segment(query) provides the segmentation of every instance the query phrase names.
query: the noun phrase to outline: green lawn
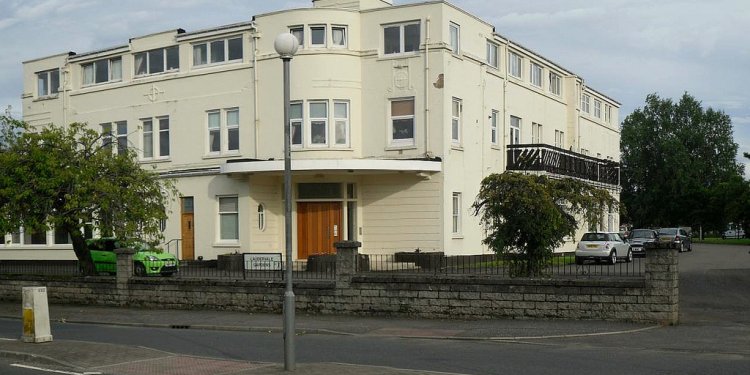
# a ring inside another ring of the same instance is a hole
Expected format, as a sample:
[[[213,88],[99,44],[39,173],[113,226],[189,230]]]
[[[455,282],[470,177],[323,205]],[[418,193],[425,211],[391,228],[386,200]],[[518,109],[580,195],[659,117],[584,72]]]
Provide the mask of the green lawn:
[[[694,243],[716,244],[729,245],[750,245],[750,238],[732,239],[710,238],[705,238],[703,241],[697,238],[693,238]]]

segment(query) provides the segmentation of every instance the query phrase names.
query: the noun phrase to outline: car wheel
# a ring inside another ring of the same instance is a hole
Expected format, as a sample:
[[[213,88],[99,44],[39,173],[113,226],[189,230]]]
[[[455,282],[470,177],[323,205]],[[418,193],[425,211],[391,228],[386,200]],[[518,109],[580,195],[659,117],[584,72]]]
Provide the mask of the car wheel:
[[[580,257],[576,256],[575,259],[575,264],[578,265],[582,265],[584,264],[584,260]]]
[[[685,251],[685,248],[684,243],[681,242],[680,244],[679,251],[681,253]]]
[[[627,257],[626,258],[626,262],[629,263],[633,261],[633,254],[631,249],[628,249]]]
[[[609,259],[609,263],[613,265],[617,263],[617,259],[616,252],[613,250],[610,254]]]
[[[146,271],[145,266],[141,263],[136,263],[134,267],[134,274],[137,276],[144,276],[146,275]]]

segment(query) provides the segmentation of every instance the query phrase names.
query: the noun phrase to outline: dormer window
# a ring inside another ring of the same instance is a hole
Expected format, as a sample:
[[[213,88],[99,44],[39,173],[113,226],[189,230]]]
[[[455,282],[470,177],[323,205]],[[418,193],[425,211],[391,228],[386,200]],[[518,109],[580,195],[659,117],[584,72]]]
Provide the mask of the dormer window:
[[[193,44],[193,63],[195,66],[211,64],[215,64],[233,61],[242,60],[243,54],[242,37],[232,37],[234,38],[221,39],[208,42]]]
[[[150,51],[137,53],[134,55],[135,63],[135,76],[154,74],[170,71],[174,71],[179,69],[179,55],[178,46],[172,46],[172,47],[156,49]]]
[[[118,81],[122,79],[122,57],[115,57],[113,58],[103,59],[81,65],[83,70],[83,85],[89,85],[114,81]]]

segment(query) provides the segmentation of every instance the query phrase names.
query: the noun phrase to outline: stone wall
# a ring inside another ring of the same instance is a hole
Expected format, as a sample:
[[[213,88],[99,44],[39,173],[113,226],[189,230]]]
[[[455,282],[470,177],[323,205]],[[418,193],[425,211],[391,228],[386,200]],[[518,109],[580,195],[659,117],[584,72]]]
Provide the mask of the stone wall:
[[[678,315],[678,282],[677,259],[674,249],[650,249],[647,254],[645,277],[625,279],[605,278],[579,279],[503,279],[470,275],[384,275],[356,272],[356,260],[338,257],[337,261],[347,265],[349,271],[339,273],[336,281],[309,281],[295,282],[296,310],[308,313],[395,316],[455,319],[525,318],[566,319],[597,319],[676,324]],[[284,282],[217,280],[197,280],[131,277],[125,282],[99,277],[83,277],[70,280],[43,278],[16,278],[4,277],[0,285],[0,300],[20,301],[22,286],[47,286],[50,303],[98,304],[115,306],[120,305],[177,309],[214,309],[260,312],[282,312]],[[357,257],[356,251],[342,251],[352,257]]]

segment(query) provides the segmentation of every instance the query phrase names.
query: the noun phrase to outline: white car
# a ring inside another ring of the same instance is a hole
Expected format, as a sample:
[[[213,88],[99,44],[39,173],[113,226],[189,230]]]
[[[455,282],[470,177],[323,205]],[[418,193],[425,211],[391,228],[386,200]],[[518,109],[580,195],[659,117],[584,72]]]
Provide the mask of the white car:
[[[736,229],[732,229],[725,231],[722,235],[722,239],[731,238],[744,238],[745,236],[745,231],[742,229],[734,230]]]
[[[633,261],[633,256],[630,244],[625,241],[618,233],[596,232],[590,232],[583,235],[575,251],[575,262],[579,265],[583,264],[585,260],[605,261],[611,264],[616,264],[618,259],[623,259],[627,262]]]

